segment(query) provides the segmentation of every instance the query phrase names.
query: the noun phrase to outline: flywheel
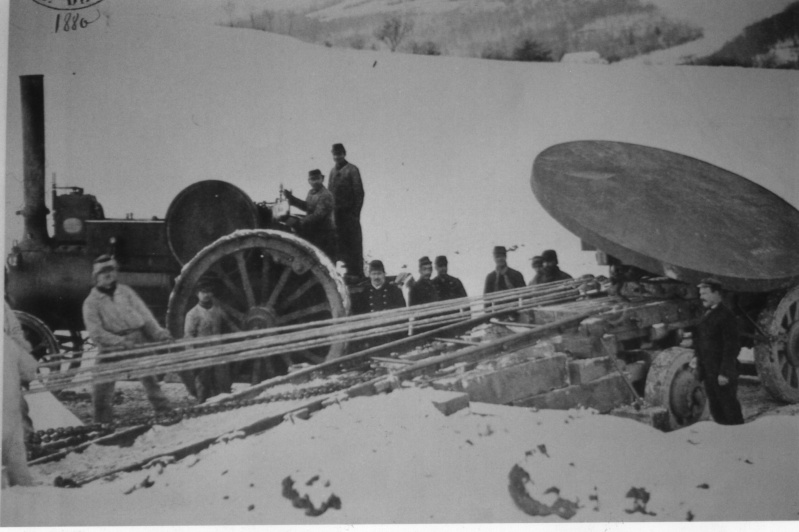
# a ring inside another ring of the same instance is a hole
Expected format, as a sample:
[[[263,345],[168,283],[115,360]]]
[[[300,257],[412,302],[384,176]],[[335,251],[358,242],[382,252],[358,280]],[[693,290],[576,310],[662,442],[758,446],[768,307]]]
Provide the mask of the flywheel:
[[[236,231],[219,239],[198,252],[184,267],[170,296],[166,325],[175,338],[183,337],[185,316],[197,303],[197,282],[210,280],[219,285],[214,299],[224,311],[238,330],[253,330],[306,323],[320,320],[347,316],[350,306],[348,292],[331,261],[319,250],[304,240],[286,232],[262,229]],[[290,364],[301,362],[319,363],[329,358],[335,358],[343,354],[346,347],[345,343],[336,343],[331,345],[311,348],[279,358],[273,357],[253,362],[244,372],[249,374],[245,380],[255,383],[285,371]]]
[[[758,320],[759,330],[767,336],[756,342],[754,350],[757,371],[763,385],[775,399],[789,403],[799,403],[799,287],[795,287],[786,293],[782,298],[772,297],[766,307],[761,313]]]
[[[648,372],[645,387],[645,397],[651,404],[667,408],[669,412],[671,429],[675,429],[687,426],[703,419],[708,418],[706,393],[703,386],[698,380],[690,364],[694,356],[694,350],[681,347],[671,347],[660,352],[655,356]]]

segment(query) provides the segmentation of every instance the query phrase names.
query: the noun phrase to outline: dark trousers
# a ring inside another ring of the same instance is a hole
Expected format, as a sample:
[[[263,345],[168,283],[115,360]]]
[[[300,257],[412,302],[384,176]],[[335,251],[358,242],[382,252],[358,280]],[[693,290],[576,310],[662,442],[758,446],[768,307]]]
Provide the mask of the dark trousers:
[[[336,259],[344,262],[348,270],[348,274],[360,277],[364,276],[364,267],[362,237],[362,232],[359,217],[341,213],[336,213],[337,249],[338,258]]]
[[[717,423],[725,425],[735,425],[744,423],[741,406],[737,398],[737,381],[732,381],[723,387],[718,384],[717,376],[713,375],[706,378],[704,384],[709,404],[710,411],[713,418]]]

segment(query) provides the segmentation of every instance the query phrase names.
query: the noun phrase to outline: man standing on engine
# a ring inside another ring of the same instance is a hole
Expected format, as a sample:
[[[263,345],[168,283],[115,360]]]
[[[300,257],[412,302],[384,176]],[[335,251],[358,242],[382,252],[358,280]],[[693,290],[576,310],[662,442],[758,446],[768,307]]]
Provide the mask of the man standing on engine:
[[[337,259],[345,263],[349,275],[356,279],[363,278],[363,248],[360,215],[365,195],[360,173],[358,168],[346,160],[346,151],[343,144],[337,143],[332,146],[332,153],[335,165],[330,172],[329,189],[334,199],[334,220],[337,236]]]
[[[92,274],[95,285],[84,302],[82,312],[85,325],[90,338],[98,347],[98,354],[103,355],[114,351],[131,349],[146,343],[172,340],[170,333],[159,325],[149,309],[131,287],[117,282],[118,264],[111,255],[102,255],[94,261]],[[94,421],[98,423],[111,423],[113,419],[113,405],[115,381],[95,384],[93,390]],[[157,414],[168,414],[172,412],[169,403],[154,375],[140,378],[148,397]],[[103,363],[104,359],[99,359],[97,363]]]
[[[717,423],[727,425],[736,425],[744,422],[740,403],[737,398],[737,385],[738,379],[736,363],[741,348],[736,317],[724,303],[721,282],[714,278],[706,278],[699,283],[700,297],[706,310],[697,327],[697,336],[695,346],[697,361],[698,379],[704,384],[712,417]]]
[[[291,190],[284,190],[284,194],[290,205],[298,207],[306,212],[306,216],[297,222],[297,218],[289,218],[296,221],[289,225],[295,226],[298,234],[323,251],[332,261],[336,261],[336,236],[333,217],[334,207],[334,200],[333,195],[324,185],[324,176],[318,168],[309,172],[308,179],[311,189],[308,193],[304,202],[293,195]]]

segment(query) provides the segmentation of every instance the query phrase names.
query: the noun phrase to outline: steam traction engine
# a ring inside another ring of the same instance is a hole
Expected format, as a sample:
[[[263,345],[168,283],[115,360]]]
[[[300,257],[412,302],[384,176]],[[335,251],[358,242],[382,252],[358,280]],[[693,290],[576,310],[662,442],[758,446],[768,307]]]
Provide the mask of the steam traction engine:
[[[596,318],[584,324],[582,340],[589,342],[612,338],[620,356],[635,354],[640,342],[641,330],[661,348],[648,360],[647,397],[662,396],[658,402],[669,409],[678,427],[697,420],[705,400],[689,366],[694,351],[679,346],[678,331],[695,327],[703,314],[693,287],[704,277],[716,277],[729,292],[726,303],[737,315],[745,347],[754,347],[755,367],[764,387],[780,402],[799,403],[799,211],[772,192],[740,176],[697,159],[650,147],[612,141],[577,141],[555,145],[540,153],[534,163],[531,182],[536,198],[552,216],[594,250],[615,269],[618,292],[633,290],[632,295],[648,295],[663,302],[655,307],[677,309],[670,314],[648,319],[643,313],[616,312],[614,320]]]
[[[93,261],[99,254],[112,253],[120,264],[119,282],[132,286],[176,338],[182,337],[184,316],[196,302],[195,288],[200,278],[214,281],[219,288],[216,298],[240,331],[302,323],[347,315],[350,306],[348,293],[332,262],[320,250],[292,234],[277,218],[285,204],[255,204],[241,189],[223,181],[202,181],[189,186],[174,198],[163,220],[107,219],[97,199],[76,187],[52,188],[54,235],[48,235],[44,169],[44,89],[42,76],[22,76],[21,81],[24,147],[24,238],[13,246],[6,262],[6,294],[34,348],[37,359],[55,356],[61,349],[76,352],[83,348],[82,304],[93,285],[91,275]],[[341,343],[282,358],[277,365],[303,361],[317,362],[340,355],[346,347]],[[255,382],[284,369],[257,362],[241,363],[239,378]],[[67,332],[56,337],[52,331]]]

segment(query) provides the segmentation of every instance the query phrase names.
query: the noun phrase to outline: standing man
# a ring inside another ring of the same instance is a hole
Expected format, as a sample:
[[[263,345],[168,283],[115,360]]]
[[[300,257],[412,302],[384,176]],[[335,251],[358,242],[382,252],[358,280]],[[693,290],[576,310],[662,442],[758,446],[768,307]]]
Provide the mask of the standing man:
[[[346,160],[346,151],[343,144],[337,143],[332,146],[332,153],[335,164],[330,173],[329,187],[334,199],[334,218],[337,235],[337,259],[344,262],[350,276],[357,278],[363,277],[363,250],[360,214],[363,204],[365,195],[359,169]]]
[[[435,267],[437,275],[432,281],[437,291],[438,297],[441,301],[452,299],[467,297],[467,294],[460,280],[448,274],[448,261],[446,256],[437,256],[435,260]]]
[[[172,340],[170,333],[159,325],[150,311],[134,290],[126,285],[117,283],[118,264],[110,255],[102,255],[94,261],[92,273],[95,285],[84,302],[82,310],[84,322],[89,336],[98,347],[99,355],[113,351],[133,348],[146,343]],[[115,382],[95,383],[93,390],[94,421],[98,423],[111,423],[113,419],[113,403]],[[157,414],[167,414],[172,412],[170,406],[154,375],[140,378],[148,397]]]
[[[238,330],[219,306],[215,305],[213,284],[206,279],[198,283],[197,292],[198,304],[187,313],[184,324],[184,338],[195,338],[223,334],[223,325],[232,330]],[[194,372],[194,387],[199,404],[203,402],[210,397],[223,393],[231,393],[232,382],[229,364],[220,364],[212,367],[200,368]]]
[[[543,252],[541,256],[542,260],[542,271],[536,275],[531,284],[541,284],[571,279],[574,277],[560,270],[558,264],[558,259],[556,251],[550,249]]]
[[[336,237],[333,217],[334,203],[333,195],[324,185],[324,176],[318,168],[309,172],[308,179],[311,189],[308,193],[304,202],[293,195],[291,190],[284,190],[284,196],[288,199],[289,204],[302,209],[308,214],[297,223],[297,218],[290,218],[290,225],[296,229],[298,234],[323,251],[332,261],[336,261]]]
[[[699,284],[700,298],[706,311],[697,327],[697,337],[695,346],[697,361],[698,378],[704,384],[712,417],[717,423],[727,425],[743,424],[743,417],[740,403],[737,398],[737,384],[738,378],[736,364],[740,348],[740,341],[735,315],[724,305],[721,282],[714,278],[705,278]]]
[[[539,278],[543,271],[543,257],[537,255],[532,258],[532,268],[534,271],[534,277],[530,280],[529,286],[533,286],[533,285],[537,284],[536,279],[540,279]]]
[[[425,256],[419,259],[419,279],[412,284],[409,291],[409,306],[421,305],[438,301],[439,299],[435,286],[431,280],[432,271],[433,267],[429,257]]]
[[[523,276],[520,272],[508,267],[507,262],[507,249],[503,246],[496,246],[493,251],[493,255],[495,264],[495,270],[488,274],[485,281],[484,294],[487,294],[526,286]]]

